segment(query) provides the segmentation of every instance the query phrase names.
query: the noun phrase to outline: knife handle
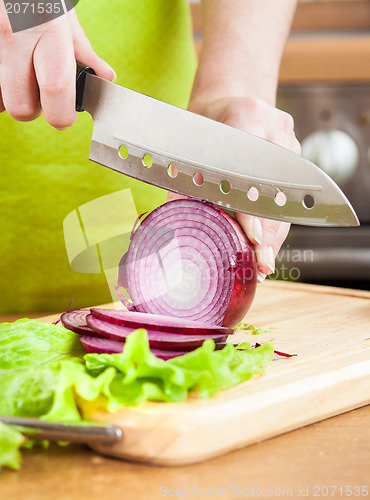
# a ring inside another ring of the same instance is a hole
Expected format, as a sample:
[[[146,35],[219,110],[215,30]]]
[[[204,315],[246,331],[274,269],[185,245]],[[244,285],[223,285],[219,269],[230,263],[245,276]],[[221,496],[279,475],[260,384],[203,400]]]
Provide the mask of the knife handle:
[[[91,74],[96,75],[95,71],[90,67],[77,63],[76,72],[76,111],[79,112],[85,111],[82,107],[83,98],[86,76],[87,74]]]

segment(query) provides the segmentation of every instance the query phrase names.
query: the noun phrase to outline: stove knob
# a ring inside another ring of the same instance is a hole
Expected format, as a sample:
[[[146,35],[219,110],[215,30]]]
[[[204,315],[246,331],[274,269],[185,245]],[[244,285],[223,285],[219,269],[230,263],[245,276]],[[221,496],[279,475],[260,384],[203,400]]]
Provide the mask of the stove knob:
[[[359,159],[359,152],[355,141],[347,134],[340,130],[325,131],[321,130],[308,135],[302,142],[302,156],[311,161],[317,165],[330,176],[333,180],[339,184],[343,184],[351,178],[357,166]]]

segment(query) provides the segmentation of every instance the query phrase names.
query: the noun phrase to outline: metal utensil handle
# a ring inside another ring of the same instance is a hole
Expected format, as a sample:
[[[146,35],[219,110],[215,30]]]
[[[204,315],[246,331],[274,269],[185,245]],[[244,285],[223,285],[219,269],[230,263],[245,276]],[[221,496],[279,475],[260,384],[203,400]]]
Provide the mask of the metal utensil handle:
[[[4,423],[16,426],[21,427],[20,431],[28,437],[39,440],[62,441],[80,443],[89,443],[114,444],[122,439],[122,433],[121,429],[113,425],[73,425],[50,422],[46,422],[36,418],[28,418],[1,416],[0,421]]]
[[[96,75],[95,71],[90,67],[77,63],[76,72],[76,111],[80,112],[84,111],[82,106],[84,90],[85,82],[87,74],[91,74]]]

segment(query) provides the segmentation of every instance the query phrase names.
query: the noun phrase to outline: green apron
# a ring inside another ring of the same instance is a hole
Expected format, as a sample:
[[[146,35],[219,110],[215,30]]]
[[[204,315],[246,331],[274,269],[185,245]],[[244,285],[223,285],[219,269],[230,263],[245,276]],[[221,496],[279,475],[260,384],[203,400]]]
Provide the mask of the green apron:
[[[104,274],[79,273],[71,269],[64,242],[63,223],[68,214],[92,200],[129,187],[138,213],[150,210],[164,202],[166,194],[164,190],[157,189],[90,162],[88,158],[92,129],[92,119],[88,113],[80,113],[77,121],[73,127],[63,132],[57,131],[48,125],[42,116],[34,122],[18,123],[4,113],[0,117],[1,146],[0,153],[1,180],[0,185],[0,220],[1,234],[0,257],[0,312],[19,312],[65,310],[71,298],[75,308],[113,301]],[[80,0],[76,12],[88,38],[97,53],[114,68],[118,76],[116,83],[179,106],[186,107],[196,64],[192,43],[190,19],[186,0],[112,0],[108,2]]]

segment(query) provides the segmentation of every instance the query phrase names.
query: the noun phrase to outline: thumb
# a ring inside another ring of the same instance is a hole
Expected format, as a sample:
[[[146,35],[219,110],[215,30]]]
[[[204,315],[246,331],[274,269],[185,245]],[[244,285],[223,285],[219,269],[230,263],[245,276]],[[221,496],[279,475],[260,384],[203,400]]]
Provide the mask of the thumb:
[[[117,78],[115,71],[101,58],[96,54],[78,21],[76,16],[72,23],[72,34],[76,61],[84,65],[91,67],[95,72],[97,76],[108,80],[114,82]]]

